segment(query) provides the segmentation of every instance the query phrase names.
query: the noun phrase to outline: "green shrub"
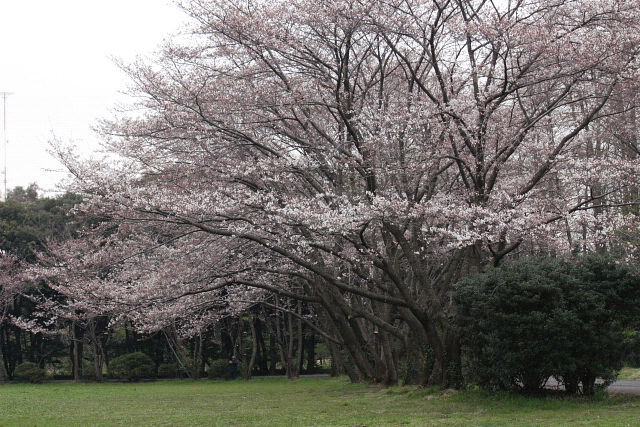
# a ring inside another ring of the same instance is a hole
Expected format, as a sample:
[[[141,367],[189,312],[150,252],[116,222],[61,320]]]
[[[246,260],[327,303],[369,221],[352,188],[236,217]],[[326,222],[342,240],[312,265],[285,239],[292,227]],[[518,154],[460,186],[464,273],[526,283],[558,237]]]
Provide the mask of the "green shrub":
[[[21,381],[27,381],[33,383],[41,383],[45,379],[46,375],[45,371],[36,364],[32,362],[25,362],[16,366],[14,373],[14,379]]]
[[[568,283],[565,290],[577,321],[573,323],[570,333],[571,340],[565,343],[573,366],[566,366],[556,376],[565,383],[567,389],[574,392],[581,391],[585,394],[592,394],[596,391],[595,380],[602,377],[604,387],[615,380],[624,360],[632,349],[633,335],[629,333],[629,329],[637,324],[637,320],[640,313],[640,277],[638,270],[607,257],[593,254],[578,258],[573,262],[571,275],[574,280]],[[578,382],[583,389],[578,389]]]
[[[82,378],[88,380],[95,380],[96,378],[96,373],[95,366],[93,362],[88,360],[83,360],[82,374]]]
[[[159,365],[158,370],[158,377],[161,378],[176,378],[178,375],[178,369],[176,364],[172,363],[164,363]]]
[[[208,377],[211,379],[222,379],[222,378],[226,379],[230,378],[229,369],[229,361],[225,359],[215,359],[210,363],[208,371]]]
[[[595,378],[603,378],[606,383],[614,379],[622,365],[628,345],[628,326],[637,315],[640,298],[640,280],[636,272],[603,256],[589,255],[572,260],[541,258],[531,258],[490,269],[483,274],[467,277],[455,287],[453,296],[458,309],[458,319],[465,358],[468,364],[467,374],[481,386],[488,390],[517,389],[532,392],[540,390],[549,377],[555,377],[561,381],[569,393],[593,394],[595,390]]]
[[[625,358],[624,362],[626,366],[633,368],[640,368],[640,331],[636,330],[629,330],[627,333],[627,338],[630,344],[630,349]]]
[[[120,379],[126,379],[130,381],[137,381],[144,378],[150,378],[154,377],[155,371],[155,365],[149,356],[141,352],[136,352],[134,353],[126,354],[113,359],[109,365],[109,372],[112,377]]]
[[[247,379],[248,377],[248,364],[247,364],[243,362],[238,362],[238,377],[243,379]]]

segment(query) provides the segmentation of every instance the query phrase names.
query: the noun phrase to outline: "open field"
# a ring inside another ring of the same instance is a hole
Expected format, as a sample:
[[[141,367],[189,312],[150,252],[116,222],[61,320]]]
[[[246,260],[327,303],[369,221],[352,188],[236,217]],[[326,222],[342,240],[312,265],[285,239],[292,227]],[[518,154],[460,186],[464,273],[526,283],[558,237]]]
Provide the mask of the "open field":
[[[408,387],[385,390],[375,387],[349,384],[343,379],[309,378],[292,382],[282,379],[259,379],[248,382],[195,381],[164,381],[144,383],[108,383],[104,384],[82,383],[55,383],[39,385],[17,384],[0,386],[0,425],[74,425],[81,424],[104,425],[410,425],[454,424],[461,425],[637,425],[640,421],[640,398],[633,396],[615,395],[593,399],[529,398],[505,395],[488,396],[480,391],[464,392],[421,390]]]
[[[640,368],[634,368],[624,367],[620,372],[618,376],[618,379],[627,380],[640,380]]]

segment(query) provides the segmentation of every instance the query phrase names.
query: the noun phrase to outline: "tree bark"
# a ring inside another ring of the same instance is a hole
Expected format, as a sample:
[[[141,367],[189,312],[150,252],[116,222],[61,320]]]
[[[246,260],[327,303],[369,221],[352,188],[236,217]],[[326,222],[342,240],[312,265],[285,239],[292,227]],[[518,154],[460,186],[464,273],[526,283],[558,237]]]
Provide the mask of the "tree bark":
[[[80,381],[82,374],[82,344],[80,341],[80,335],[79,331],[80,329],[76,322],[72,322],[71,328],[72,330],[72,363],[73,377],[74,381]]]
[[[253,369],[255,362],[258,349],[257,335],[253,316],[249,316],[249,322],[252,340],[252,348],[250,360],[247,369],[247,379],[251,379]]]
[[[2,382],[6,381],[7,377],[5,371],[4,351],[3,346],[1,340],[0,343],[0,382]],[[0,332],[1,334],[1,329]]]
[[[308,374],[313,374],[315,370],[316,366],[316,358],[315,347],[316,343],[315,340],[315,336],[312,332],[308,335],[307,344],[306,361],[307,359],[306,372]]]
[[[104,360],[102,347],[97,336],[96,325],[95,321],[91,321],[88,328],[89,335],[92,345],[94,356],[94,360],[95,380],[99,382],[103,382],[103,366]]]
[[[287,342],[286,364],[287,378],[291,379],[296,377],[295,366],[293,360],[294,341],[293,322],[293,317],[291,313],[287,313],[288,339],[285,337],[285,342]]]
[[[300,376],[302,362],[303,344],[303,326],[302,322],[301,317],[297,317],[297,346],[296,353],[295,374],[296,378]],[[298,315],[301,316],[302,314],[301,301],[298,301]]]

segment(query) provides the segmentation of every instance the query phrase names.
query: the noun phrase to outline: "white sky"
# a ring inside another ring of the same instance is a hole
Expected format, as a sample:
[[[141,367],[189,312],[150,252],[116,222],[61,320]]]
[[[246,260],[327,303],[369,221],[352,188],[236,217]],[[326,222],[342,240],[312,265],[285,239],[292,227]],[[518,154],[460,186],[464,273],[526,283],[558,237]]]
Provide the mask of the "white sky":
[[[130,61],[137,55],[151,55],[167,36],[177,31],[186,20],[186,16],[168,0],[0,0],[0,90],[14,93],[7,98],[7,174],[8,188],[35,182],[46,191],[52,191],[63,177],[62,168],[48,153],[48,143],[54,135],[63,141],[72,142],[87,153],[98,148],[98,137],[90,130],[98,118],[109,117],[116,104],[126,99],[120,92],[128,86],[127,76],[114,64],[112,57]],[[0,144],[0,173],[3,167],[4,151]],[[0,194],[4,190],[0,174]],[[0,127],[0,142],[5,140]],[[0,97],[0,113],[3,106]]]

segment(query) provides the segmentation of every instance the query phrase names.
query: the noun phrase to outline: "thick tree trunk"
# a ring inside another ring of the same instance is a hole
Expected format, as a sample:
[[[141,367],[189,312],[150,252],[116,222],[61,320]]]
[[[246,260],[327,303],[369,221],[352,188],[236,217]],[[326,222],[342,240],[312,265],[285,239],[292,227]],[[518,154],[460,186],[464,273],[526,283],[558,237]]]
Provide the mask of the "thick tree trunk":
[[[332,376],[336,376],[341,374],[342,368],[349,378],[351,382],[358,383],[363,381],[363,377],[355,365],[349,360],[345,360],[336,344],[330,341],[326,342],[332,358]]]
[[[442,389],[453,388],[458,389],[463,385],[463,381],[461,367],[461,352],[458,338],[453,331],[449,331],[443,339],[434,342],[432,347],[434,350],[434,361],[431,373],[425,385],[439,385]]]
[[[103,356],[103,351],[97,336],[95,323],[91,322],[88,329],[89,337],[91,341],[94,359],[95,380],[99,382],[103,382],[103,365],[104,361]]]
[[[582,390],[583,395],[589,396],[593,396],[595,393],[595,387],[596,377],[593,375],[589,374],[585,374],[581,376]]]
[[[93,319],[88,323],[86,331],[88,332],[92,347],[93,355],[93,359],[95,375],[95,380],[99,382],[103,382],[104,351],[100,340],[97,331],[97,320]]]
[[[360,380],[369,381],[376,381],[375,369],[371,364],[363,350],[365,345],[358,340],[355,333],[351,330],[349,325],[345,322],[340,323],[341,336],[343,337],[345,349],[349,355],[351,362],[357,367],[360,374]]]
[[[98,344],[94,341],[93,345],[94,357],[94,361],[95,377],[96,381],[101,382],[103,381],[103,358],[102,351]]]
[[[388,333],[382,331],[382,342],[381,342],[384,361],[386,369],[384,384],[387,386],[392,386],[398,384],[398,373],[395,364],[393,353],[392,344],[392,340]]]
[[[326,342],[330,355],[331,360],[330,363],[330,376],[335,377],[339,376],[344,368],[343,369],[344,364],[342,362],[342,358],[340,358],[338,354],[338,350],[333,342],[328,341],[330,342]]]
[[[375,369],[370,362],[365,352],[367,344],[364,340],[359,327],[354,319],[349,319],[349,315],[344,310],[349,308],[341,301],[339,294],[334,298],[329,293],[327,288],[320,293],[323,300],[322,306],[327,315],[328,322],[337,335],[341,337],[350,359],[357,369],[359,373],[359,381],[376,381]]]

